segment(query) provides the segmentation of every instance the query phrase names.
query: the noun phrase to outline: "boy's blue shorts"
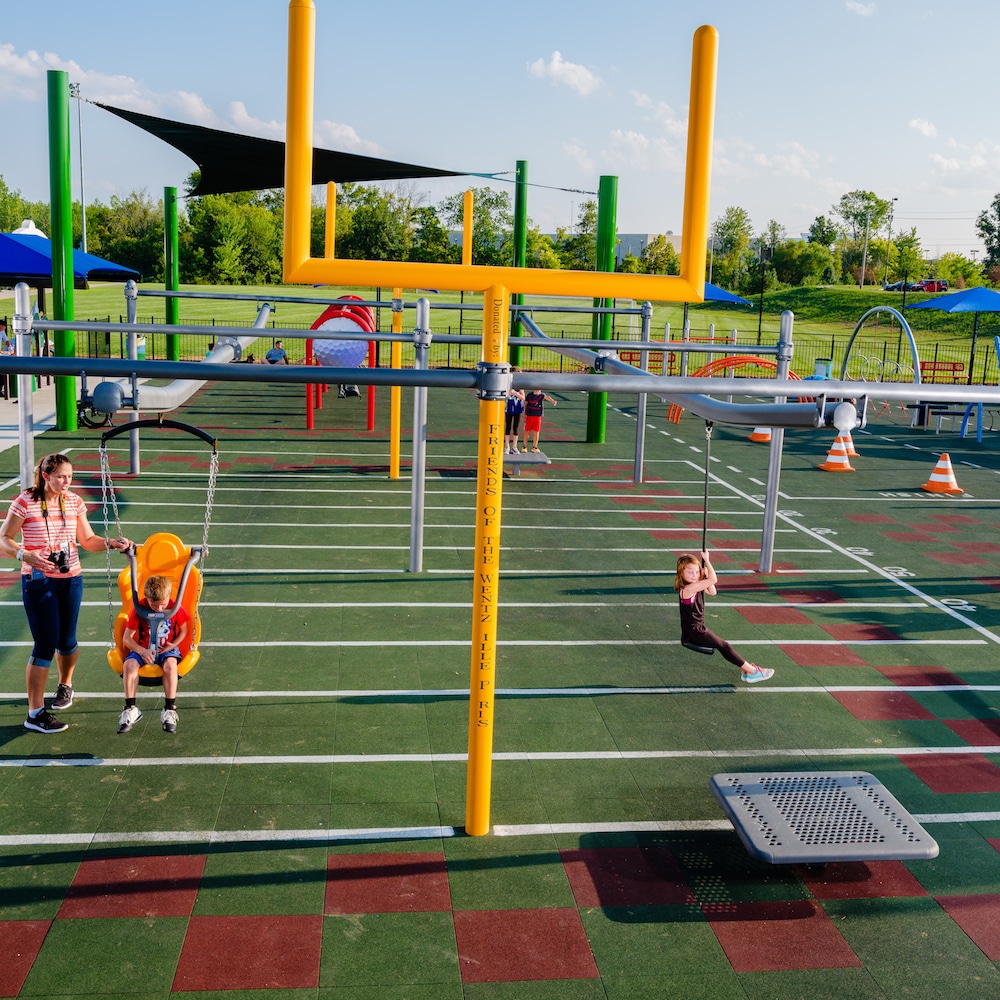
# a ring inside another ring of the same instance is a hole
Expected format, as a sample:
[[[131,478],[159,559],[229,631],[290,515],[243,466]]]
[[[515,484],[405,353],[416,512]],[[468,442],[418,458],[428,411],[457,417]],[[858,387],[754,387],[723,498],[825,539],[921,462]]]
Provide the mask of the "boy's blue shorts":
[[[183,656],[176,650],[172,650],[167,652],[158,654],[152,665],[158,665],[162,667],[165,660],[172,658],[176,659],[179,663]],[[130,652],[125,658],[125,663],[129,660],[135,660],[141,666],[145,665],[140,656],[134,652]]]

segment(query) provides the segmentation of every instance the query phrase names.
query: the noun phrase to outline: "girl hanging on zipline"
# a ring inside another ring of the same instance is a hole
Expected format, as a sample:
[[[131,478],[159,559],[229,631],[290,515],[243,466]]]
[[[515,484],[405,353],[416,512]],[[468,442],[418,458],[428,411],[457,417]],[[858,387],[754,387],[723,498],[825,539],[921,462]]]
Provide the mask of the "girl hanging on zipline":
[[[685,647],[709,654],[717,648],[726,660],[741,668],[741,680],[747,683],[758,683],[769,679],[775,674],[773,669],[763,668],[745,660],[730,644],[706,628],[704,622],[704,596],[706,592],[713,597],[716,593],[717,576],[707,551],[702,550],[700,559],[692,554],[684,553],[678,559],[674,588],[678,593],[681,624],[681,642]]]

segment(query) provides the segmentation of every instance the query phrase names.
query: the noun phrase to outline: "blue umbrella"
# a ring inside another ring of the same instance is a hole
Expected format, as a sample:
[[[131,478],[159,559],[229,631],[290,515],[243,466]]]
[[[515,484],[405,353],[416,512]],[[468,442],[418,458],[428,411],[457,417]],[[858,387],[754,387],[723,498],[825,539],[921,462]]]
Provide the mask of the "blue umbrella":
[[[978,330],[979,312],[1000,312],[1000,292],[982,286],[978,286],[939,296],[920,302],[906,305],[906,309],[934,309],[951,313],[962,312],[974,312],[974,321],[969,365],[968,384],[972,382],[972,373]]]
[[[0,285],[9,286],[22,281],[34,287],[52,287],[52,243],[47,237],[25,234],[0,233]],[[141,274],[137,271],[78,250],[73,250],[73,278],[75,287],[85,287],[88,279],[117,281],[138,280]]]
[[[706,281],[704,287],[704,301],[726,302],[747,305],[752,305],[753,303],[718,286]]]

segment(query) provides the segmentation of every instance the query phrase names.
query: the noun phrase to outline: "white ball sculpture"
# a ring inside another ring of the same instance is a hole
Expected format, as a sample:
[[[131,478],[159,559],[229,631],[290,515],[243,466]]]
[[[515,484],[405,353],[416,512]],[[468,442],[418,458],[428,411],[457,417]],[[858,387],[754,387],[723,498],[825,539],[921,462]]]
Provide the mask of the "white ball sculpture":
[[[846,434],[857,425],[857,410],[853,403],[847,401],[843,401],[836,406],[833,416],[833,421],[836,428],[841,434]]]
[[[370,333],[375,329],[370,307],[353,305],[342,299],[329,306],[312,326],[312,330]],[[332,367],[359,367],[368,355],[368,340],[313,339],[313,356],[320,365]]]

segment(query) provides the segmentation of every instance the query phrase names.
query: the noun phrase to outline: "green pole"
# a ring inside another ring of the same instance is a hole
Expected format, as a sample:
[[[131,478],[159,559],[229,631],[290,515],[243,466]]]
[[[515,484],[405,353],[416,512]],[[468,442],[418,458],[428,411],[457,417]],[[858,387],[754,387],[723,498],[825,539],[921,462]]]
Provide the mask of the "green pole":
[[[176,187],[164,187],[165,275],[165,291],[179,291],[178,223],[177,192]],[[179,321],[179,299],[169,296],[166,300],[165,314],[167,325],[177,325]],[[167,360],[180,361],[179,338],[178,334],[167,334]]]
[[[602,176],[599,180],[596,271],[613,272],[615,267],[617,186],[619,178],[612,176]],[[587,443],[605,443],[607,392],[595,392],[588,395]],[[594,315],[592,326],[593,339],[610,340],[612,323],[610,314]],[[610,307],[614,300],[595,298],[594,307]]]
[[[70,100],[68,72],[51,70],[47,72],[50,190],[50,234],[52,254],[52,318],[61,321],[74,320],[74,295],[70,137]],[[70,432],[77,430],[77,389],[75,376],[57,376],[55,380],[56,394],[56,426],[58,430]],[[54,336],[55,356],[60,357],[75,357],[75,334],[70,331],[57,331]]]
[[[526,267],[527,226],[527,188],[528,166],[527,161],[518,160],[516,166],[516,173],[513,240],[514,259],[513,263],[515,267]],[[522,335],[522,324],[516,319],[511,330],[509,356],[512,365],[519,366],[521,362],[521,348],[514,339]],[[512,304],[523,305],[524,295],[519,293],[512,296]]]

